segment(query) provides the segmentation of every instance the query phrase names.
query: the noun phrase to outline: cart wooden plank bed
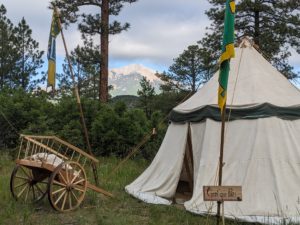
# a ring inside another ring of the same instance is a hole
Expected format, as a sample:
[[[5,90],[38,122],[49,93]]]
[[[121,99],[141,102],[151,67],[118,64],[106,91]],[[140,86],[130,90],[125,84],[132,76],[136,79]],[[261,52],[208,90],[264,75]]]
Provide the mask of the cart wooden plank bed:
[[[85,196],[87,189],[90,189],[108,196],[112,197],[112,194],[88,182],[85,168],[92,163],[98,163],[97,159],[77,147],[72,145],[67,142],[62,140],[55,136],[43,136],[21,135],[21,143],[16,161],[16,165],[11,175],[10,185],[11,193],[16,200],[29,203],[38,201],[42,199],[47,195],[51,206],[56,210],[63,212],[74,210],[81,204]]]

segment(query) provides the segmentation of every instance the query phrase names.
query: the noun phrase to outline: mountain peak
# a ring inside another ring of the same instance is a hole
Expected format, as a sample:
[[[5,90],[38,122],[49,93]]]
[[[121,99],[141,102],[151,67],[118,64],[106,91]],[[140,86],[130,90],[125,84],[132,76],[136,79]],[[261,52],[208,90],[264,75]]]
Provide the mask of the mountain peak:
[[[140,86],[140,82],[142,78],[142,77],[146,77],[150,82],[157,92],[159,92],[159,87],[162,82],[159,78],[155,76],[155,71],[142,65],[138,64],[132,64],[119,68],[115,68],[110,70],[109,77],[108,82],[109,80],[109,84],[113,86],[113,90],[109,92],[112,96],[123,95],[137,95],[137,91],[141,88]]]
[[[147,79],[151,81],[158,80],[159,78],[155,76],[155,71],[140,64],[132,64],[119,68],[115,68],[111,69],[111,72],[115,74],[124,75],[129,75],[135,73],[141,74],[147,78]]]

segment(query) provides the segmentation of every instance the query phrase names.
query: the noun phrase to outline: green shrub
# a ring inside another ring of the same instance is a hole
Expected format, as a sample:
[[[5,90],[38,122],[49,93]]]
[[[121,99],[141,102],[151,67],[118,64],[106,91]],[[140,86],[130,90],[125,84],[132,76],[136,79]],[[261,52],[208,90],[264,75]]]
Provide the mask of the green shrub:
[[[2,114],[0,114],[0,147],[5,148],[15,148],[18,144],[19,134],[56,135],[81,148],[86,149],[82,126],[80,120],[80,116],[76,100],[70,96],[63,96],[56,100],[51,99],[45,94],[36,95],[19,90],[6,90],[0,92],[0,109]],[[143,141],[146,135],[150,134],[153,128],[158,126],[163,117],[162,113],[158,111],[152,113],[151,118],[147,119],[145,113],[142,109],[134,108],[128,108],[124,102],[119,101],[114,104],[100,104],[99,101],[90,99],[82,99],[82,106],[93,152],[97,155],[107,156],[111,155],[119,157],[125,157],[138,144]],[[164,129],[160,129],[157,135],[153,136],[141,149],[141,156],[147,159],[152,159],[159,147],[164,135]]]

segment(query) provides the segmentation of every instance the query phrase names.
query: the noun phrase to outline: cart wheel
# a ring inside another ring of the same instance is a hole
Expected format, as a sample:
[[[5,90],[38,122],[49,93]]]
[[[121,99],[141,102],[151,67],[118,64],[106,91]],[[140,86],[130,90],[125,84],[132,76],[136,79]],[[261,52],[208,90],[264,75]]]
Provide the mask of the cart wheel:
[[[44,197],[47,192],[47,180],[48,176],[36,177],[33,170],[24,166],[20,165],[16,165],[11,175],[10,184],[10,188],[12,195],[16,200],[27,203],[31,203],[36,202],[40,200]]]
[[[79,163],[71,161],[67,161],[60,164],[54,171],[49,179],[48,188],[48,197],[50,203],[54,209],[63,212],[70,211],[78,207],[84,199],[87,187],[87,179],[86,174],[83,167]]]

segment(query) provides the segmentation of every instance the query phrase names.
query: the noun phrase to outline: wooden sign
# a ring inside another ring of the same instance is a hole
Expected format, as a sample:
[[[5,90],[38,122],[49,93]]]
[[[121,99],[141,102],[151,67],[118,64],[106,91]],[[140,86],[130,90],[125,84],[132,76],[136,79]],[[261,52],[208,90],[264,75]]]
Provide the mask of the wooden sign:
[[[221,201],[219,202],[226,201],[242,201],[242,187],[240,186],[203,186],[203,191],[204,201]]]

